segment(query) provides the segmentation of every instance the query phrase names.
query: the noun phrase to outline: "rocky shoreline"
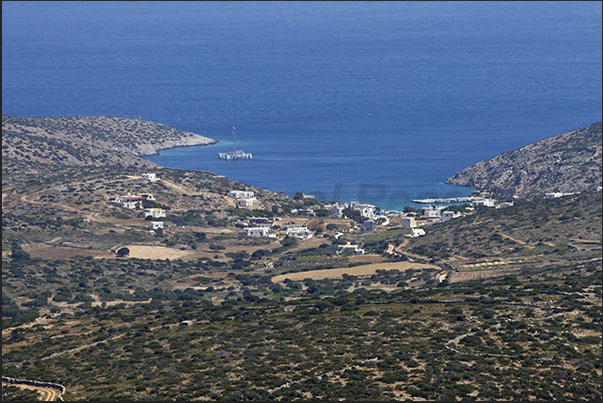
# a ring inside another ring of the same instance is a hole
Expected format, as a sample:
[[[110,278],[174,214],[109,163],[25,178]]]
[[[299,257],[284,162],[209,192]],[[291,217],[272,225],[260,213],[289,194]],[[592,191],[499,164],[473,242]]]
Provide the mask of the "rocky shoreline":
[[[505,197],[516,196],[529,199],[542,196],[546,193],[553,192],[575,193],[588,190],[601,184],[602,150],[602,123],[598,122],[588,126],[534,143],[478,163],[459,172],[445,181],[446,184],[471,187],[476,190],[489,192],[495,195]]]

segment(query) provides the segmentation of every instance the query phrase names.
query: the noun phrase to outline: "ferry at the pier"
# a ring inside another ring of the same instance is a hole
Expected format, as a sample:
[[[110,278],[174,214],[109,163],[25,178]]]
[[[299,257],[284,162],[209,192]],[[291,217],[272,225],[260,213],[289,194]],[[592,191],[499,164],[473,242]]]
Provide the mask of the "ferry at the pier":
[[[252,159],[252,154],[250,153],[246,153],[241,150],[236,150],[236,129],[237,128],[233,127],[234,150],[234,151],[229,152],[219,153],[219,158],[222,159],[228,160],[241,159]]]

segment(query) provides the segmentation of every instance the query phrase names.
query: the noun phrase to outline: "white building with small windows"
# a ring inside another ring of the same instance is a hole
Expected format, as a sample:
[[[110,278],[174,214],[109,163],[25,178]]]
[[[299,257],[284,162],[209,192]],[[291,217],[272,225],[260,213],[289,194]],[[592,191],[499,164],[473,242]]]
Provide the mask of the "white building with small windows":
[[[261,227],[247,227],[242,230],[241,233],[247,236],[252,237],[267,237],[270,235],[269,232],[269,228]]]
[[[357,245],[353,245],[348,243],[349,244],[343,245],[338,245],[337,247],[336,254],[339,255],[347,253],[353,253],[356,255],[363,255],[365,251],[362,249]]]
[[[158,179],[155,173],[145,173],[141,175],[141,179],[146,181],[153,182],[158,180]]]
[[[425,233],[424,229],[420,228],[412,228],[410,234],[407,234],[406,237],[415,237],[424,236],[425,234]]]
[[[313,237],[313,235],[311,231],[307,228],[302,226],[303,227],[292,227],[287,229],[287,235],[300,239],[309,239]]]
[[[250,191],[232,190],[231,192],[230,190],[229,196],[236,200],[245,199],[250,199],[255,197],[255,193],[252,191]]]
[[[154,218],[159,218],[166,217],[166,213],[164,209],[158,208],[148,208],[143,210],[143,218],[151,217]]]
[[[444,211],[443,213],[442,211],[440,218],[442,222],[445,222],[450,220],[456,218],[460,217],[462,215],[458,212],[448,211]]]
[[[153,230],[161,228],[162,230],[164,227],[164,222],[160,221],[152,221],[151,223],[151,227]]]

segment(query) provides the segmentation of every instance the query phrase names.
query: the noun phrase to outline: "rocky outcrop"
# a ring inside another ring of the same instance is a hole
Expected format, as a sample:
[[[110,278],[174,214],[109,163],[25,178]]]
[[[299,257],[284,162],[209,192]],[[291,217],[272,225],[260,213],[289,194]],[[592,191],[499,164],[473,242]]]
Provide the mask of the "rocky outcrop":
[[[93,166],[122,164],[127,165],[149,163],[138,158],[156,154],[161,150],[177,147],[215,144],[217,141],[210,138],[157,123],[135,119],[97,116],[81,117],[77,116],[63,117],[24,117],[2,116],[2,129],[3,161],[59,164],[72,166],[76,165],[89,165]]]
[[[537,142],[478,163],[459,172],[444,183],[471,187],[477,190],[486,191],[498,196],[517,196],[528,199],[538,197],[548,192],[559,192],[570,193],[586,191],[602,184],[602,123],[598,122],[589,126]]]

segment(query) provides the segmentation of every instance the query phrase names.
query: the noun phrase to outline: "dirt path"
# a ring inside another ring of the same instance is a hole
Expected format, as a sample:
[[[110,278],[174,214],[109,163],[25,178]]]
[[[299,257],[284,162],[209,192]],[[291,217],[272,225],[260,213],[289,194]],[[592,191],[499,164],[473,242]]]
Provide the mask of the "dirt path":
[[[52,401],[63,400],[61,397],[61,392],[57,389],[49,387],[36,386],[32,385],[18,383],[14,384],[11,384],[3,382],[2,385],[3,387],[8,386],[13,386],[18,387],[24,389],[35,390],[40,393],[42,401]]]

